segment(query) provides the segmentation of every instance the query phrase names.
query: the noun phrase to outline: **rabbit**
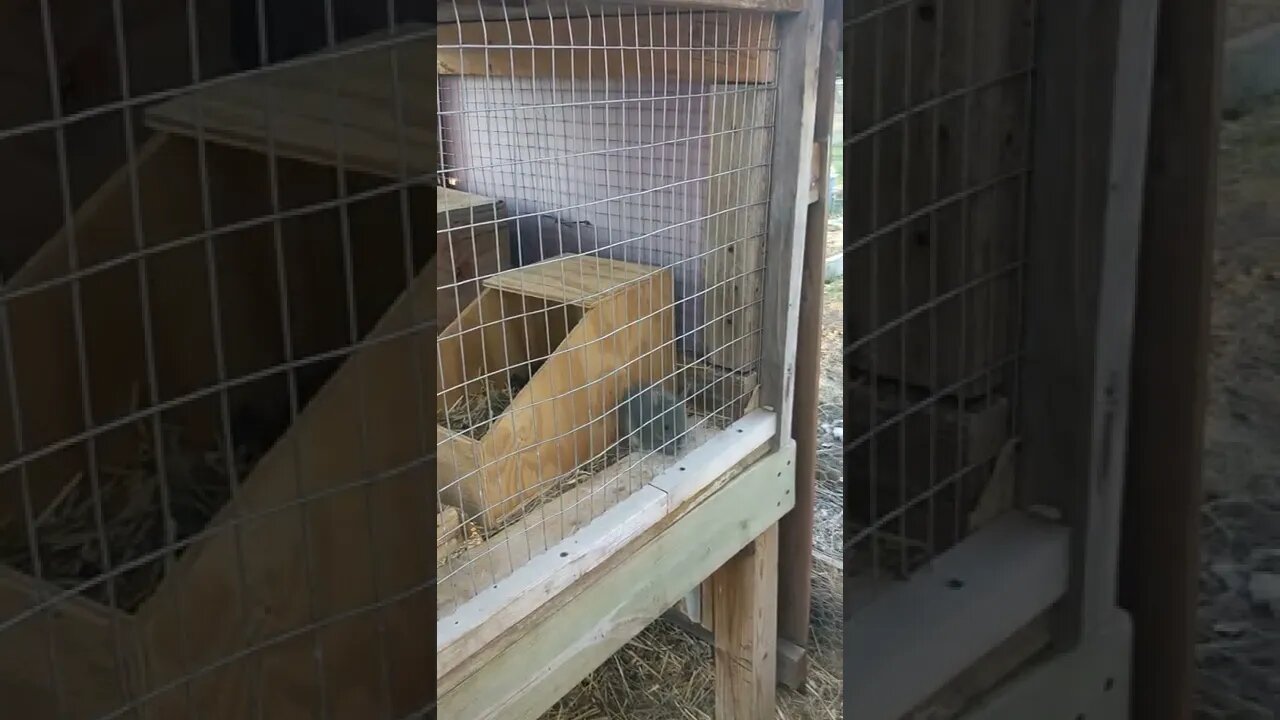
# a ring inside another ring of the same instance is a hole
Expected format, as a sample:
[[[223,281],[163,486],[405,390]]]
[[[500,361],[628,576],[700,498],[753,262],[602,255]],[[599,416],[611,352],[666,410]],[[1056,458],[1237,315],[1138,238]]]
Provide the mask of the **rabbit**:
[[[618,411],[619,436],[626,444],[622,447],[647,451],[660,450],[667,455],[676,455],[684,447],[688,423],[684,402],[675,396],[659,388],[649,388],[642,382],[633,386],[623,395]]]

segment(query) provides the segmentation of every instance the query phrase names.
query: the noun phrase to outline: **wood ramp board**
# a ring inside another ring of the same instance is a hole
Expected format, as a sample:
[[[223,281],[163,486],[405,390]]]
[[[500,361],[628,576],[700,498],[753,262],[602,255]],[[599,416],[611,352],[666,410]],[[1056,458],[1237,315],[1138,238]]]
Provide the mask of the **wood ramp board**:
[[[530,484],[561,476],[618,441],[615,410],[621,394],[630,383],[654,383],[669,375],[674,365],[672,320],[669,312],[647,315],[652,309],[669,306],[672,295],[671,275],[664,273],[631,285],[586,313],[513,400],[508,411],[481,440],[488,471],[501,480],[500,498],[510,498],[489,510],[498,517],[529,498]]]
[[[251,149],[266,154],[271,148],[278,155],[336,167],[340,157],[344,167],[388,178],[402,178],[402,162],[409,176],[424,176],[435,169],[434,96],[436,79],[426,70],[428,57],[434,52],[433,39],[420,30],[405,30],[407,39],[370,44],[371,48],[356,52],[348,45],[342,54],[322,53],[292,64],[218,83],[148,108],[145,122],[156,130],[195,137],[199,134],[209,141]]]
[[[450,406],[465,392],[483,391],[482,384],[503,384],[502,373],[528,364],[529,380],[478,440],[437,430],[451,448],[436,469],[464,473],[437,477],[447,501],[459,503],[468,517],[491,529],[538,493],[542,485],[573,471],[617,442],[616,410],[619,395],[633,383],[658,383],[675,371],[672,274],[663,268],[583,256],[562,256],[549,261],[504,272],[485,281],[486,290],[440,335],[437,410]]]
[[[87,720],[105,715],[124,707],[141,686],[141,663],[134,618],[79,598],[70,598],[47,610],[42,610],[0,631],[0,700],[7,716],[26,718],[63,717]],[[0,625],[26,614],[63,591],[15,571],[0,566]]]
[[[209,535],[192,546],[138,615],[151,687],[164,690],[149,700],[147,709],[158,717],[184,717],[188,700],[212,717],[248,717],[259,699],[268,717],[310,717],[320,714],[322,702],[332,718],[400,717],[426,704],[430,690],[431,650],[417,639],[430,634],[429,582],[435,570],[425,538],[434,515],[425,414],[431,403],[425,388],[434,369],[434,339],[420,323],[430,306],[434,279],[422,273],[369,334],[382,341],[352,355],[245,480],[240,495],[213,520]]]

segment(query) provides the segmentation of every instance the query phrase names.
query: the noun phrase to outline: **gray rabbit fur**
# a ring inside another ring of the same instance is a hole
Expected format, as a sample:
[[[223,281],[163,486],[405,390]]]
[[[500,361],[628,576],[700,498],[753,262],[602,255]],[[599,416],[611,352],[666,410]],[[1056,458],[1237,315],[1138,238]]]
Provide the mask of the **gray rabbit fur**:
[[[623,443],[623,448],[639,449],[644,451],[659,450],[668,455],[676,455],[687,442],[686,435],[688,421],[684,401],[658,387],[649,388],[647,383],[642,382],[633,386],[622,396],[618,409],[619,436]]]

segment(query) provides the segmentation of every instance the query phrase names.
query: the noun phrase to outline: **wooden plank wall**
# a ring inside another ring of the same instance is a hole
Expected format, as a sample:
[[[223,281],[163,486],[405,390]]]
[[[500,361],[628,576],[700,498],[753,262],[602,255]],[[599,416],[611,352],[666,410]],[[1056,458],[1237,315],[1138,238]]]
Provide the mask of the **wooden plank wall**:
[[[701,257],[701,283],[685,290],[687,294],[703,293],[696,316],[699,320],[701,345],[708,353],[706,360],[719,367],[741,372],[757,370],[761,344],[764,277],[764,237],[766,233],[770,168],[763,165],[772,141],[776,97],[772,92],[754,89],[750,85],[737,84],[711,86],[713,95],[705,126],[709,178],[704,215],[709,218],[699,242],[686,250]]]
[[[1028,165],[1027,112],[1032,35],[1031,3],[1021,0],[974,3],[925,0],[898,6],[879,0],[864,0],[854,5],[854,16],[869,16],[853,25],[845,67],[846,91],[849,95],[846,136],[855,140],[847,147],[846,244],[853,244],[845,259],[851,291],[849,340],[858,345],[851,359],[857,370],[950,394],[985,392],[1000,384],[1003,374],[968,382],[1006,357],[1011,349],[1013,308],[1017,306],[1015,276],[1008,267],[1020,254],[1023,177],[1013,174]]]
[[[102,717],[118,709],[141,689],[143,667],[134,618],[79,598],[72,598],[0,631],[0,697],[9,716],[25,718],[68,717],[82,719]],[[61,590],[4,567],[0,567],[0,618],[8,619],[29,612]]]
[[[1010,424],[1007,381],[1012,379],[1019,304],[1016,264],[1023,251],[1032,49],[1032,4],[1024,0],[998,0],[983,3],[925,0],[904,4],[867,0],[857,3],[845,65],[846,206],[845,210],[848,336],[855,349],[848,376],[856,381],[847,400],[852,415],[853,463],[846,468],[854,504],[850,518],[860,532],[877,525],[934,555],[971,532],[969,516],[981,497]],[[845,572],[869,571],[871,561],[906,573],[920,564],[919,551],[872,554],[869,540],[847,552]]]

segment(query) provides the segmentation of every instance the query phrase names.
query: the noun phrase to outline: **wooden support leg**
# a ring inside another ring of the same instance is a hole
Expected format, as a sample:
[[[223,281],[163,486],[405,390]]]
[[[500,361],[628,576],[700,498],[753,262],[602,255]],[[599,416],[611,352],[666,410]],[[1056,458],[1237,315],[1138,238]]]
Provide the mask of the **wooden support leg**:
[[[749,544],[713,575],[713,611],[716,677],[716,719],[721,720],[772,720],[776,714],[777,625],[778,527],[776,523]]]

